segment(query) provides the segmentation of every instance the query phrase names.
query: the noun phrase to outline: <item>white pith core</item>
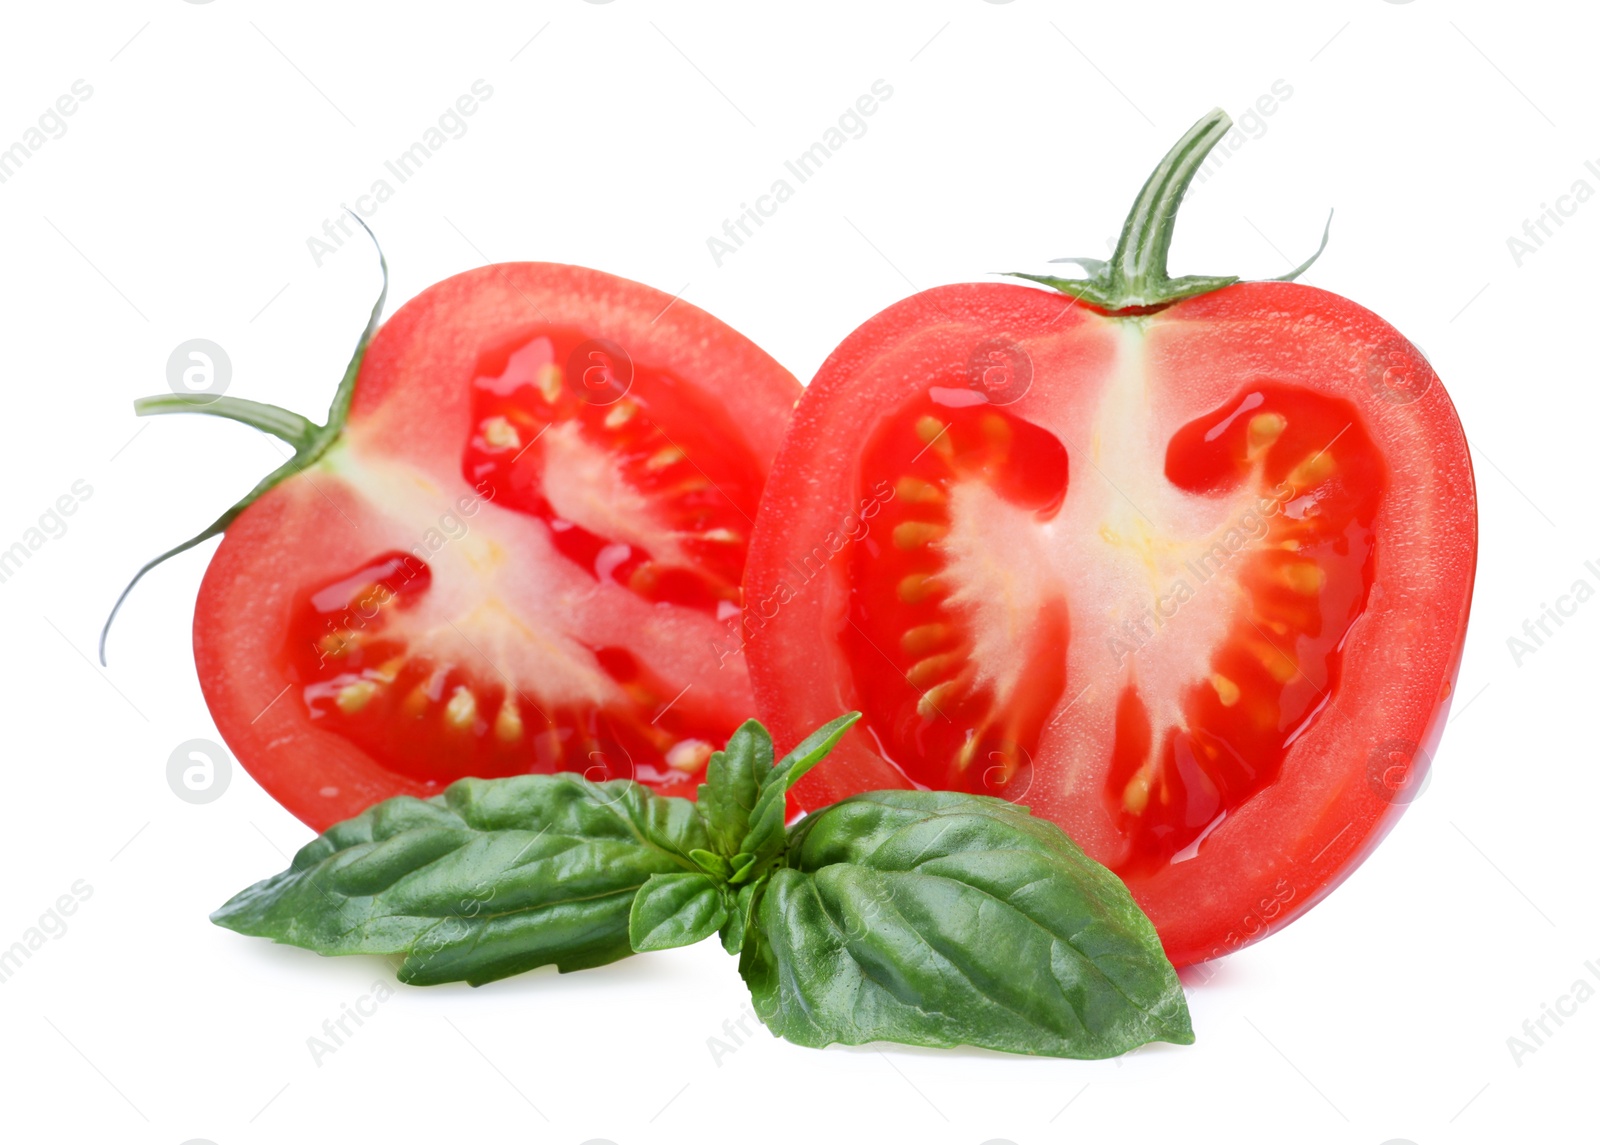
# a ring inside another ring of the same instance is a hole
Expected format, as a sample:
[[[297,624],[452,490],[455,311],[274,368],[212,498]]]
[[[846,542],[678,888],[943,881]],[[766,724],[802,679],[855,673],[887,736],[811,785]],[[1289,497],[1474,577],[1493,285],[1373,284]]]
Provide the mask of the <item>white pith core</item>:
[[[1152,723],[1152,755],[1159,750],[1166,728],[1185,726],[1180,702],[1189,685],[1212,677],[1211,661],[1248,598],[1238,579],[1268,530],[1258,502],[1268,495],[1259,479],[1248,479],[1228,494],[1201,496],[1180,490],[1165,478],[1166,447],[1176,425],[1160,425],[1152,411],[1141,323],[1121,321],[1117,361],[1084,424],[1039,422],[1067,448],[1071,476],[1061,511],[1048,521],[1004,501],[983,481],[969,480],[952,489],[950,533],[938,545],[948,563],[941,577],[956,590],[946,604],[960,613],[971,631],[978,679],[994,685],[996,707],[1003,711],[1023,682],[1028,635],[1042,605],[1055,596],[1066,599],[1070,626],[1065,693],[1039,744],[1041,751],[1068,760],[1067,787],[1102,774],[1113,744],[1115,698],[1127,683],[1147,682],[1140,690]],[[1236,528],[1234,552],[1223,541]]]
[[[580,631],[597,646],[625,646],[666,679],[701,680],[716,664],[705,651],[727,641],[726,624],[686,610],[660,608],[615,583],[600,582],[555,550],[544,525],[473,494],[463,483],[446,486],[407,464],[345,448],[326,463],[376,513],[376,520],[363,520],[362,544],[376,554],[389,548],[414,553],[431,567],[431,585],[409,607],[386,609],[383,632],[405,643],[408,655],[469,670],[486,684],[510,687],[542,706],[617,706],[634,702],[585,645],[570,633]],[[569,512],[596,501],[564,494]],[[462,496],[478,502],[470,516],[455,506]],[[599,532],[612,524],[592,518],[578,522]],[[591,464],[574,452],[557,464]],[[543,721],[529,714],[535,732]]]
[[[951,588],[943,606],[959,613],[972,642],[973,690],[990,688],[1001,711],[1016,693],[1028,666],[1024,650],[1030,645],[1034,621],[1051,597],[1063,593],[1058,572],[1051,566],[1038,534],[1051,526],[1040,524],[1034,514],[1005,500],[984,480],[967,480],[956,483],[950,491],[950,532],[936,546],[945,563],[938,580]]]
[[[594,534],[649,552],[654,560],[667,565],[688,566],[694,563],[682,549],[682,539],[696,534],[673,530],[660,518],[660,501],[643,493],[622,471],[614,455],[585,437],[578,422],[568,421],[552,425],[540,436],[538,448],[544,450],[541,478],[544,493],[558,518],[572,522]]]

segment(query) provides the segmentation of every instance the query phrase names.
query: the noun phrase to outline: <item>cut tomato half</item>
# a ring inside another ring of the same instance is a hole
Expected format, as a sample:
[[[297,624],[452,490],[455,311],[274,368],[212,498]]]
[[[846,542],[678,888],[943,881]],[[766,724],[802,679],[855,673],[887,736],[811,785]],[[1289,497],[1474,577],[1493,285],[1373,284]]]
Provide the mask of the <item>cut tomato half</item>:
[[[1394,821],[1432,758],[1458,670],[1474,574],[1477,514],[1467,445],[1450,401],[1424,357],[1380,318],[1341,297],[1297,284],[1217,282],[1171,300],[1146,287],[1128,306],[1095,305],[1030,287],[996,284],[938,287],[891,307],[851,334],[826,362],[798,405],[758,519],[747,572],[746,639],[759,712],[782,749],[840,710],[861,709],[865,718],[795,792],[807,810],[866,789],[912,786],[957,789],[1025,802],[1125,879],[1179,965],[1224,954],[1297,916],[1346,875]]]
[[[454,779],[576,769],[594,779],[634,778],[668,794],[692,794],[708,758],[754,706],[736,634],[744,553],[768,469],[799,387],[791,376],[744,337],[693,306],[645,286],[584,268],[521,262],[485,267],[436,284],[400,309],[365,348],[339,433],[232,519],[201,586],[193,630],[200,683],[218,728],[246,770],[296,816],[319,830],[393,794],[433,795]],[[211,410],[250,421],[250,409]]]

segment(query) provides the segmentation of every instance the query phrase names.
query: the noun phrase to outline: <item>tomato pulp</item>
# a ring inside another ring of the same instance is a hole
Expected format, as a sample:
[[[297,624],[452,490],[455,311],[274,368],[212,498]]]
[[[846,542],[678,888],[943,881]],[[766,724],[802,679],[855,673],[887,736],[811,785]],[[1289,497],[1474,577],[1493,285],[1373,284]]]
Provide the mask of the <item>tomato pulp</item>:
[[[692,794],[710,754],[750,714],[753,702],[742,659],[721,652],[736,621],[745,548],[769,466],[799,385],[752,343],[702,311],[645,286],[579,267],[524,263],[483,267],[430,287],[380,328],[361,359],[341,433],[307,465],[284,477],[230,523],[202,584],[195,616],[195,657],[203,690],[220,732],[248,771],[295,815],[319,830],[393,794],[433,795],[454,779],[578,769],[593,779],[634,778],[670,794]]]
[[[1179,965],[1226,953],[1295,917],[1329,891],[1387,831],[1420,780],[1440,735],[1459,664],[1475,565],[1476,509],[1467,445],[1451,403],[1424,357],[1380,318],[1339,296],[1290,282],[1238,283],[1119,311],[1021,285],[977,284],[932,289],[889,308],[856,331],[829,357],[797,408],[759,515],[747,571],[745,633],[759,713],[783,748],[841,709],[860,708],[865,718],[795,791],[801,808],[813,809],[859,790],[910,786],[959,789],[1025,802],[1125,879]]]

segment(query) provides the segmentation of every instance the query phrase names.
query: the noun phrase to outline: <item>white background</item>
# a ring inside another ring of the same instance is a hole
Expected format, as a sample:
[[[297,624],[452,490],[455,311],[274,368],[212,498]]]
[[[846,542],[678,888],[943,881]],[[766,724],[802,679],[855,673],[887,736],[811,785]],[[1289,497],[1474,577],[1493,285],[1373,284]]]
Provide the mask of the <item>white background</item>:
[[[313,4],[126,2],[9,5],[0,34],[0,148],[13,142],[80,77],[94,94],[0,191],[0,324],[5,346],[0,549],[82,478],[93,496],[0,590],[6,774],[0,853],[0,948],[16,940],[78,879],[93,895],[0,991],[0,1131],[8,1140],[234,1143],[452,1138],[540,1142],[762,1140],[1389,1142],[1591,1141],[1600,1000],[1588,1002],[1518,1065],[1506,1041],[1600,962],[1593,837],[1600,782],[1593,739],[1600,604],[1587,604],[1519,667],[1506,641],[1600,559],[1594,520],[1594,280],[1600,201],[1586,204],[1519,267],[1505,240],[1600,161],[1592,10],[1577,4],[1042,3],[749,3]],[[733,965],[712,943],[561,978],[544,971],[492,986],[400,990],[338,1051],[315,1065],[306,1040],[391,973],[381,959],[326,960],[214,928],[206,914],[240,887],[277,870],[311,834],[238,771],[220,800],[194,807],[168,789],[165,761],[182,740],[216,737],[194,677],[188,619],[210,546],[164,567],[136,592],[113,634],[109,671],[89,662],[103,613],[136,565],[207,522],[280,458],[247,428],[173,417],[140,427],[129,401],[164,389],[168,353],[190,337],[216,340],[233,359],[232,392],[320,415],[378,286],[371,249],[353,242],[317,266],[305,244],[480,77],[495,91],[468,126],[371,218],[395,271],[391,309],[431,282],[489,260],[581,262],[676,292],[751,336],[804,380],[858,322],[916,289],[1103,251],[1140,182],[1170,143],[1214,103],[1238,115],[1281,78],[1294,94],[1184,208],[1173,270],[1275,276],[1312,250],[1329,206],[1338,208],[1329,251],[1306,279],[1380,312],[1428,352],[1456,402],[1474,450],[1482,522],[1478,587],[1457,705],[1430,783],[1377,855],[1311,914],[1189,989],[1198,1041],[1097,1064],[890,1048],[807,1050],[758,1035],[718,1062],[707,1046],[747,998]],[[720,269],[705,242],[880,78],[895,94],[844,149]]]

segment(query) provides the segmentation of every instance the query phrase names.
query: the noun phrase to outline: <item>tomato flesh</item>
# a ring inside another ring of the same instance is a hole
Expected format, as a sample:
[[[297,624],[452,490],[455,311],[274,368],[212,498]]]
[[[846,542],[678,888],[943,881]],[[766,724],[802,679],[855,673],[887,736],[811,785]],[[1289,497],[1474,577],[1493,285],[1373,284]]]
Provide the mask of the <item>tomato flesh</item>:
[[[413,554],[391,553],[352,575],[307,595],[291,629],[285,669],[302,681],[301,696],[312,719],[351,741],[392,772],[432,784],[469,776],[485,778],[576,769],[595,781],[627,777],[658,786],[684,781],[703,765],[713,747],[732,729],[702,725],[664,706],[672,697],[669,684],[651,674],[625,647],[592,648],[597,663],[623,692],[624,700],[604,708],[540,703],[535,685],[512,685],[480,668],[410,654],[404,630],[404,615],[427,590],[432,570]]]
[[[971,632],[959,615],[960,585],[951,576],[942,542],[949,532],[952,495],[961,483],[979,482],[1043,522],[1059,511],[1068,481],[1068,455],[1055,437],[988,404],[969,400],[977,395],[953,379],[949,385],[934,386],[887,419],[864,448],[858,484],[864,502],[878,482],[890,482],[894,495],[882,510],[881,523],[852,551],[850,618],[839,636],[847,650],[868,728],[911,779],[927,786],[998,794],[1013,782],[1036,745],[1038,732],[1065,685],[1063,650],[1069,637],[1065,599],[1057,593],[1030,620],[1014,645],[1026,685],[997,698],[995,682],[980,678]]]
[[[720,410],[671,373],[634,364],[621,349],[573,330],[541,330],[480,360],[474,384],[475,430],[463,456],[463,476],[492,499],[547,522],[557,549],[579,565],[648,599],[716,611],[725,602],[737,603],[747,540],[761,492],[761,468]],[[588,479],[638,506],[632,517],[614,516],[610,524],[625,536],[606,536],[565,517],[552,501],[546,475],[568,459],[579,462],[560,476],[568,485]],[[640,538],[654,516],[659,540],[672,551],[652,553]],[[578,461],[584,456],[604,459],[599,473]]]
[[[1285,752],[1337,686],[1339,646],[1370,591],[1374,553],[1373,516],[1384,485],[1384,467],[1351,404],[1263,381],[1174,433],[1166,452],[1165,476],[1173,486],[1199,496],[1229,496],[1245,485],[1258,496],[1243,518],[1211,542],[1144,616],[1126,619],[1111,640],[1131,678],[1118,692],[1104,796],[1128,845],[1112,866],[1121,873],[1150,872],[1194,845],[1232,809],[1274,780]],[[1068,691],[1069,605],[1077,604],[1065,582],[1046,594],[1005,636],[1004,655],[1017,663],[1019,684],[997,697],[994,671],[977,657],[971,615],[962,602],[974,587],[946,547],[955,493],[963,482],[980,482],[1049,529],[1067,493],[1068,453],[1057,438],[954,381],[930,387],[882,424],[862,449],[858,480],[862,496],[887,479],[896,491],[877,537],[867,539],[852,552],[850,621],[840,633],[869,728],[889,759],[919,785],[1001,795],[1027,781],[1043,724]],[[1155,727],[1131,658],[1208,580],[1232,570],[1239,595],[1231,630],[1212,654],[1206,678],[1179,683],[1171,721]],[[982,591],[1004,588],[1004,572],[989,568]],[[1009,553],[992,553],[994,566],[1005,566]]]
[[[859,707],[865,718],[794,792],[807,810],[860,791],[901,785],[966,790],[1028,804],[1124,879],[1179,965],[1223,954],[1304,912],[1356,865],[1404,810],[1389,777],[1427,767],[1454,687],[1471,590],[1477,536],[1470,464],[1455,413],[1423,357],[1381,320],[1335,295],[1291,284],[1239,284],[1144,314],[1110,316],[1028,287],[944,286],[891,307],[848,338],[824,365],[798,406],[756,523],[745,587],[748,652],[760,713],[783,748],[836,711]],[[817,573],[808,555],[820,538],[881,489],[895,493]]]
[[[433,795],[455,779],[575,770],[595,780],[634,778],[668,794],[692,795],[710,755],[752,711],[753,701],[735,633],[747,541],[768,468],[799,387],[774,361],[710,315],[652,289],[582,268],[530,263],[483,267],[431,287],[380,328],[363,360],[342,438],[316,465],[270,489],[230,526],[202,587],[195,623],[196,665],[217,725],[243,766],[294,813],[319,830],[390,795]]]
[[[662,370],[639,367],[581,331],[537,329],[481,357],[473,384],[474,430],[462,450],[462,475],[484,499],[537,522],[563,560],[654,604],[735,615],[747,536],[763,481],[759,464],[727,426],[725,417],[692,386]],[[415,553],[391,552],[306,593],[290,628],[286,667],[298,680],[309,715],[399,774],[430,782],[577,769],[593,780],[631,778],[657,786],[686,783],[741,721],[697,718],[694,706],[674,706],[677,689],[624,647],[584,644],[601,686],[588,682],[581,702],[551,700],[541,679],[511,678],[477,657],[467,662],[413,650],[409,619],[432,588],[432,568]]]
[[[1201,494],[1223,493],[1243,481],[1259,495],[1248,528],[1237,522],[1196,561],[1185,562],[1195,593],[1236,562],[1242,595],[1225,641],[1213,652],[1208,678],[1182,686],[1179,721],[1155,729],[1134,682],[1120,696],[1105,794],[1129,843],[1118,873],[1149,873],[1196,845],[1230,812],[1276,779],[1285,754],[1338,689],[1341,646],[1350,626],[1363,611],[1373,582],[1376,510],[1386,483],[1385,469],[1352,404],[1283,386],[1260,383],[1210,415],[1194,420],[1175,435],[1167,451],[1166,476],[1177,487]],[[1187,592],[1161,597],[1150,615],[1155,624],[1189,602]],[[1155,636],[1151,628],[1128,621],[1130,644]]]

